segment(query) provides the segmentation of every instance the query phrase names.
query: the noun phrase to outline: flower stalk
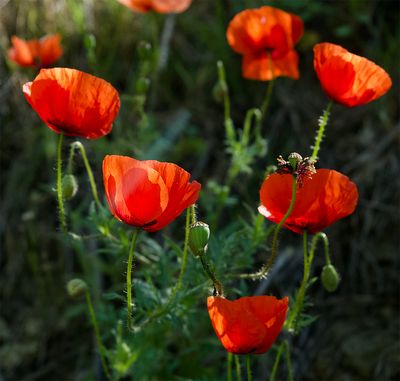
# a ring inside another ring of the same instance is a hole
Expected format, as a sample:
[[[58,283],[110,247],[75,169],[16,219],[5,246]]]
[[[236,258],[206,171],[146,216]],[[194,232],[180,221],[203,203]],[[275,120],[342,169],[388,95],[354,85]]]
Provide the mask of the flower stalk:
[[[140,230],[139,228],[136,228],[132,236],[128,257],[127,271],[126,278],[127,305],[127,323],[129,331],[134,331],[132,313],[133,306],[132,301],[132,271],[134,252],[137,240]]]
[[[57,153],[57,193],[59,212],[59,216],[60,220],[61,230],[65,233],[67,232],[67,228],[65,211],[63,199],[62,184],[62,146],[64,133],[60,133],[59,135]]]

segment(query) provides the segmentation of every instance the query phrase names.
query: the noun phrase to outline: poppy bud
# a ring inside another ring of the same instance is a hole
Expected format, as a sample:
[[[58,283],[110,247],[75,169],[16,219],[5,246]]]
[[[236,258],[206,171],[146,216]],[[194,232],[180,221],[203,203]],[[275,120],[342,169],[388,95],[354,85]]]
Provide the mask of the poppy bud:
[[[152,50],[151,44],[145,41],[140,41],[138,45],[138,51],[139,55],[142,60],[147,60],[149,57],[150,59],[151,48]]]
[[[135,88],[136,86],[136,92],[139,94],[146,94],[150,86],[150,81],[148,78],[144,77],[140,77],[136,82]]]
[[[189,235],[189,245],[194,255],[197,256],[203,255],[206,252],[210,235],[210,231],[209,226],[205,223],[201,222],[197,222],[192,224],[190,228]]]
[[[331,292],[335,291],[338,286],[340,282],[340,277],[337,271],[333,265],[329,264],[324,266],[321,275],[321,279],[323,286],[327,291]]]
[[[295,153],[291,153],[288,157],[288,160],[290,164],[294,171],[296,171],[298,165],[303,159],[301,155],[297,153],[293,152]]]
[[[86,293],[87,289],[87,285],[82,279],[77,278],[70,280],[67,284],[66,288],[70,297],[74,298],[78,298],[82,296]]]
[[[63,177],[62,182],[62,190],[63,198],[67,200],[73,198],[76,194],[78,190],[78,184],[76,179],[74,175],[70,174],[68,174]]]

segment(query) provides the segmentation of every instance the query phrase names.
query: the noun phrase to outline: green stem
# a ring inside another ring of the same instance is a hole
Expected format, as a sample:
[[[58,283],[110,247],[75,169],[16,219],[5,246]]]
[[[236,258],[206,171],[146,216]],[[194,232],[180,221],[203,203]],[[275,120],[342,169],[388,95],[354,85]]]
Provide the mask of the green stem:
[[[305,230],[303,233],[303,244],[304,264],[304,268],[303,279],[298,292],[293,310],[293,312],[290,317],[288,323],[288,329],[290,330],[294,329],[296,332],[297,328],[297,324],[302,310],[306,289],[308,282],[310,273],[311,261],[308,255],[308,236]]]
[[[270,104],[272,92],[274,85],[274,80],[270,80],[268,83],[267,90],[262,104],[260,108],[262,115],[262,119],[265,119]]]
[[[276,227],[274,231],[272,242],[271,250],[271,254],[267,262],[258,272],[250,274],[241,274],[240,278],[262,279],[261,278],[265,277],[272,266],[275,260],[277,255],[278,241],[279,233],[282,227],[292,212],[294,208],[296,198],[297,184],[297,180],[295,176],[293,176],[293,180],[291,200],[288,208],[285,214],[282,219]]]
[[[62,230],[65,234],[67,232],[67,228],[65,212],[63,200],[62,185],[62,151],[63,133],[60,133],[59,136],[57,154],[57,194],[59,210],[59,214],[61,227]]]
[[[232,371],[232,360],[233,356],[232,353],[228,352],[227,353],[227,381],[231,381],[233,380]]]
[[[249,353],[246,357],[246,363],[247,377],[247,381],[252,381],[251,366],[251,359]]]
[[[241,381],[242,378],[241,373],[241,368],[239,355],[235,355],[234,358],[235,356],[236,375],[236,379],[237,381]]]
[[[68,173],[72,175],[72,163],[75,149],[79,149],[86,169],[90,184],[92,191],[93,197],[98,208],[99,209],[101,208],[101,204],[98,196],[97,187],[94,178],[92,170],[86,154],[86,151],[82,143],[78,141],[75,142],[71,144],[69,159],[68,162]]]
[[[293,376],[293,372],[291,360],[290,349],[289,344],[286,339],[282,342],[284,343],[286,359],[288,371],[288,381],[292,381],[294,380]]]
[[[330,101],[327,106],[319,120],[319,128],[316,136],[312,154],[310,160],[314,161],[317,159],[319,150],[320,150],[320,146],[324,135],[325,128],[328,122],[331,108],[334,101]]]
[[[137,227],[133,233],[129,251],[128,260],[126,279],[127,302],[127,324],[130,331],[134,330],[133,326],[132,315],[132,274],[131,276],[133,261],[134,251],[137,239],[140,229]]]
[[[94,330],[97,344],[100,356],[101,363],[103,368],[103,370],[107,378],[107,379],[111,380],[111,376],[107,365],[105,354],[105,349],[102,342],[99,329],[98,323],[95,314],[92,302],[91,295],[89,291],[86,291],[86,300],[90,317]]]
[[[172,292],[169,300],[167,304],[166,309],[168,310],[174,301],[178,292],[181,289],[183,277],[187,262],[189,249],[189,241],[190,225],[193,218],[195,212],[194,209],[194,204],[187,209],[186,217],[185,232],[185,237],[183,250],[181,267],[177,282]]]
[[[223,287],[221,283],[217,278],[215,274],[212,270],[206,258],[205,254],[200,254],[199,257],[204,270],[213,283],[215,291],[218,296],[223,296],[224,294]]]
[[[324,246],[324,251],[326,264],[329,265],[331,264],[330,256],[329,251],[329,242],[328,238],[326,234],[322,232],[318,232],[320,233],[315,234],[312,240],[311,245],[309,258],[309,262],[312,262],[316,248],[318,241],[322,239]]]
[[[276,374],[279,364],[283,349],[283,342],[281,342],[278,348],[274,363],[269,380],[270,381],[275,381],[275,378]]]

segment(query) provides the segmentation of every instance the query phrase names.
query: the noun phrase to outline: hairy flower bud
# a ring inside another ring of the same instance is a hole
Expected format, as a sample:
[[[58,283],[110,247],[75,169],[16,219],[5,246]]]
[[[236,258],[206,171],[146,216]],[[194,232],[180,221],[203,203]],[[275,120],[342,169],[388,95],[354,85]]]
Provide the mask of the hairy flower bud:
[[[67,288],[68,295],[73,298],[78,298],[82,296],[86,293],[87,289],[87,285],[86,284],[82,279],[76,278],[71,280],[67,283],[66,289]]]
[[[70,174],[68,174],[62,177],[62,192],[63,198],[67,200],[73,198],[76,194],[78,190],[78,184],[76,179],[74,175]]]
[[[337,271],[333,265],[329,264],[324,266],[321,275],[321,279],[323,286],[327,291],[332,292],[336,290],[340,282],[340,277]]]
[[[206,223],[202,222],[197,222],[192,224],[190,228],[189,235],[189,245],[194,255],[197,256],[204,254],[206,252],[210,235],[210,231],[209,227]]]
[[[136,82],[135,86],[136,88],[136,93],[141,94],[146,94],[150,86],[150,79],[149,79],[146,77],[140,77]]]

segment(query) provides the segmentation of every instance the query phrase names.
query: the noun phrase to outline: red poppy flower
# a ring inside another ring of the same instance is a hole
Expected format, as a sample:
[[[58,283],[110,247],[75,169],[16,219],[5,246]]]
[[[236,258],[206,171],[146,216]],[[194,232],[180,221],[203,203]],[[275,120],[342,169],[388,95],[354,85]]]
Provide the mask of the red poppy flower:
[[[158,231],[178,217],[185,209],[196,202],[201,186],[197,181],[189,182],[190,174],[178,166],[172,163],[159,162],[154,160],[140,161],[129,157],[112,155],[104,157],[103,164],[103,177],[106,196],[111,213],[118,219],[127,224],[142,228],[151,232]]]
[[[8,55],[9,59],[22,66],[33,66],[44,67],[53,63],[59,59],[63,53],[63,51],[60,42],[60,35],[56,34],[44,36],[40,39],[24,40],[14,36],[11,39],[13,45],[8,51]]]
[[[322,169],[318,169],[312,178],[304,178],[302,187],[297,189],[295,204],[292,212],[284,224],[285,227],[297,233],[301,233],[305,230],[310,233],[315,233],[322,230],[338,220],[352,214],[356,206],[358,198],[358,193],[356,185],[350,181],[348,177],[334,170]],[[285,214],[289,206],[291,198],[293,181],[293,176],[289,174],[280,175],[276,173],[267,177],[262,184],[260,191],[260,195],[261,205],[258,209],[260,213],[270,220],[276,223],[280,222]]]
[[[351,53],[340,46],[329,43],[321,43],[314,46],[314,67],[323,89],[328,96],[333,100],[338,103],[348,107],[352,107],[362,105],[372,101],[382,96],[390,89],[392,82],[387,72],[371,61],[363,57]]]
[[[231,20],[227,30],[227,35],[228,43],[234,51],[243,55],[242,68],[242,73],[245,78],[265,81],[273,79],[280,76],[285,76],[297,79],[299,78],[298,65],[298,56],[293,46],[298,42],[303,33],[303,23],[300,17],[270,6],[265,6],[257,9],[251,9],[240,12]]]
[[[24,95],[32,107],[49,128],[58,133],[62,133],[66,135],[83,137],[89,139],[99,138],[111,132],[113,122],[120,108],[120,102],[118,94],[112,85],[102,79],[77,70],[66,68],[54,68],[52,69],[42,69],[34,81],[26,83],[23,87]]]
[[[208,297],[207,304],[209,314],[214,330],[216,334],[227,351],[236,354],[245,354],[252,353],[259,354],[264,353],[269,350],[275,341],[281,330],[285,320],[288,307],[288,296],[280,300],[271,296],[255,296],[251,297],[243,297],[234,301],[230,301],[221,297]]]
[[[160,13],[181,13],[185,11],[191,4],[192,0],[117,0],[122,4],[137,12],[145,12],[154,11]]]

